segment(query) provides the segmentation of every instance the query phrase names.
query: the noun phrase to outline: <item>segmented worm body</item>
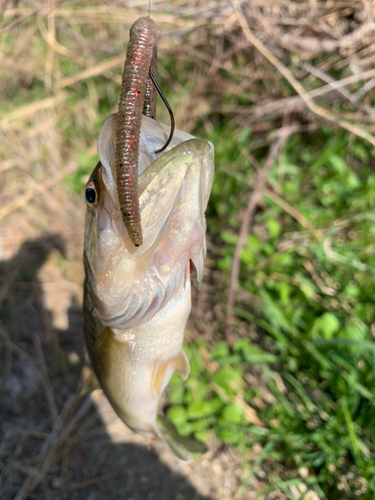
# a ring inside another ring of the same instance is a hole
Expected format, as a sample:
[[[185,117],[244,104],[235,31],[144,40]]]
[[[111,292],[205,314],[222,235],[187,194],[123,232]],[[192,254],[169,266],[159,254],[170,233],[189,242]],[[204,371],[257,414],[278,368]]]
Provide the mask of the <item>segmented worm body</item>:
[[[133,25],[130,31],[130,39],[128,44],[125,64],[123,73],[117,120],[115,161],[117,190],[123,220],[131,240],[135,246],[140,246],[142,242],[142,232],[139,206],[138,189],[138,168],[139,140],[142,112],[148,116],[155,118],[156,104],[156,91],[149,77],[149,70],[156,76],[156,51],[158,36],[158,30],[155,22],[149,16],[137,20]]]
[[[152,78],[147,78],[145,96],[143,111],[143,114],[153,119],[156,119],[156,100],[157,92],[156,88],[151,79]],[[157,71],[157,44],[153,48],[153,52],[149,71],[156,79]]]

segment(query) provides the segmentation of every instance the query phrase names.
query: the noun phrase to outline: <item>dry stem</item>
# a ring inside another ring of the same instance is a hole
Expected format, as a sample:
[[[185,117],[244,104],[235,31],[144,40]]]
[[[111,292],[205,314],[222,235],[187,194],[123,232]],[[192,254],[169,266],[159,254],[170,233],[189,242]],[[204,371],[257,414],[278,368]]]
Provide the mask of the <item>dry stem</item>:
[[[246,242],[246,237],[254,216],[255,210],[261,199],[261,193],[266,184],[267,176],[280,150],[292,134],[297,131],[299,127],[291,126],[282,128],[279,132],[278,136],[273,143],[270,149],[264,164],[257,174],[257,179],[253,191],[250,196],[245,214],[243,220],[233,259],[231,275],[231,283],[228,294],[227,307],[227,311],[226,330],[225,334],[229,345],[233,343],[232,325],[233,321],[233,308],[235,304],[236,296],[238,285],[241,252]]]
[[[267,49],[260,40],[255,37],[251,31],[244,15],[241,7],[237,0],[231,0],[234,7],[237,13],[239,22],[248,41],[258,49],[268,60],[287,80],[302,98],[308,108],[317,115],[325,119],[338,125],[344,129],[366,140],[375,146],[375,137],[356,125],[343,120],[342,120],[329,111],[317,105],[308,94],[298,80],[293,76],[292,72]]]

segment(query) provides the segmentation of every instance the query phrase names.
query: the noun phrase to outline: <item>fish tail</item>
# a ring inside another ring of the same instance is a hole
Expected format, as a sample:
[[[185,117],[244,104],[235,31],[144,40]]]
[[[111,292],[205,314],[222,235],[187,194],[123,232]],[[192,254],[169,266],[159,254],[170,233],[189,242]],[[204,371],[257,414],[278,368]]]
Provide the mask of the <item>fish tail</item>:
[[[157,418],[157,422],[155,432],[157,435],[176,457],[183,461],[189,462],[191,458],[191,453],[205,453],[207,449],[205,445],[191,436],[187,437],[178,435],[178,431],[166,416],[159,415]]]

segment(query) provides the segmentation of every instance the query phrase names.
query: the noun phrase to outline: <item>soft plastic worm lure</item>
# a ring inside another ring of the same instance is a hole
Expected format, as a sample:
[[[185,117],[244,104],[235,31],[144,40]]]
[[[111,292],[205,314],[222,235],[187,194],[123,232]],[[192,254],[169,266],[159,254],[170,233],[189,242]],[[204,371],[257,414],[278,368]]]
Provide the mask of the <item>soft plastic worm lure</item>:
[[[156,49],[158,37],[158,30],[156,24],[151,18],[145,17],[136,21],[131,28],[123,74],[117,119],[116,144],[115,154],[117,191],[123,220],[131,240],[135,246],[140,246],[143,241],[139,206],[138,189],[138,168],[139,138],[142,113],[144,109],[149,116],[155,115],[155,91],[151,89],[152,83],[146,85],[151,66],[156,70]],[[147,100],[146,95],[147,86]]]
[[[170,114],[171,124],[171,131],[168,139],[162,148],[155,152],[160,153],[166,149],[172,139],[174,131],[174,120],[173,113],[167,101],[156,82],[157,64],[157,50],[158,30],[155,22],[149,16],[138,20],[134,23],[130,31],[130,37],[123,74],[117,119],[116,148],[116,157],[117,189],[123,220],[131,240],[135,246],[140,246],[142,242],[142,229],[139,208],[138,185],[138,167],[139,137],[142,113],[151,118],[156,119],[156,91],[159,93]]]

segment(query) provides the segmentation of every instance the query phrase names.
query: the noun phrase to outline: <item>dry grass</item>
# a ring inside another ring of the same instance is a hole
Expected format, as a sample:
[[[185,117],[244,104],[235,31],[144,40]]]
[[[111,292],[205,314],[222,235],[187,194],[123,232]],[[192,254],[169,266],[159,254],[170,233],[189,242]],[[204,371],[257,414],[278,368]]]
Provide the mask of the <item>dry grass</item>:
[[[117,425],[129,446],[121,449],[125,457],[137,456],[145,472],[139,475],[133,464],[105,457],[90,441],[100,435],[103,449],[118,456],[119,448],[109,442],[89,399],[79,398],[79,367],[83,356],[80,315],[83,273],[81,259],[85,208],[80,197],[67,188],[66,177],[76,172],[95,155],[98,127],[106,113],[116,110],[121,70],[129,27],[138,17],[148,13],[148,2],[77,2],[62,0],[45,4],[38,1],[3,2],[0,29],[0,160],[1,203],[0,208],[0,248],[1,354],[3,361],[4,394],[1,412],[3,423],[0,451],[1,476],[0,491],[4,498],[82,498],[83,492],[111,492],[111,498],[202,498],[207,494],[213,499],[232,498],[238,489],[238,469],[241,459],[231,451],[222,452],[217,443],[199,465],[180,466],[157,447],[161,460],[180,474],[179,479],[163,465],[140,448],[140,439],[129,436],[113,415],[106,425],[113,442],[110,426]],[[254,132],[246,154],[259,145],[269,145],[275,138],[275,129],[292,125],[297,130],[308,131],[325,125],[343,128],[375,145],[375,112],[372,106],[375,88],[375,1],[301,1],[271,0],[202,2],[191,0],[174,2],[152,1],[152,15],[160,29],[159,55],[171,70],[160,65],[159,75],[174,109],[178,129],[212,131],[216,125],[231,119],[235,137],[247,126]],[[223,317],[211,311],[210,283],[205,290],[207,297],[196,309],[194,329],[208,338]],[[141,478],[148,476],[157,483],[163,475],[176,489],[159,497],[157,488]],[[255,498],[262,481],[254,480],[244,498]],[[128,470],[124,486],[117,462]],[[287,207],[296,219],[303,217],[292,207]],[[165,110],[161,110],[161,119],[167,121]],[[271,190],[266,196],[278,197]]]

